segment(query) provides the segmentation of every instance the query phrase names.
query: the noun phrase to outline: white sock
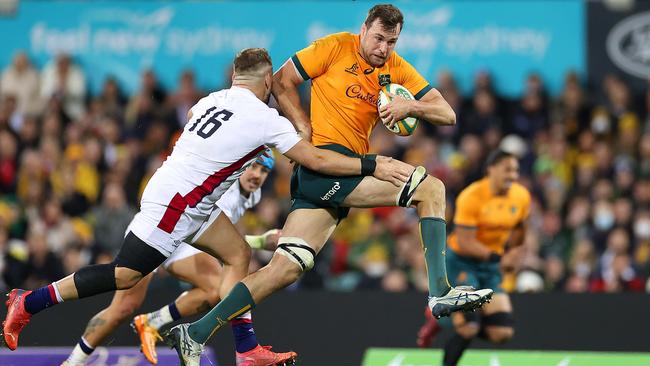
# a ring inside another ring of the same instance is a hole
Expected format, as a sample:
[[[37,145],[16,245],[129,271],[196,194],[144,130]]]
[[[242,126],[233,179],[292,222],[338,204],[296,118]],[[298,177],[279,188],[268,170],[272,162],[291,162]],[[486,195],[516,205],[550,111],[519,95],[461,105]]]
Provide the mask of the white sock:
[[[173,320],[172,316],[169,309],[168,304],[162,308],[156,311],[147,314],[147,318],[149,325],[158,330],[163,326],[172,322]]]
[[[86,353],[78,342],[72,352],[67,359],[67,366],[83,366],[88,357],[91,355],[94,349],[89,347],[87,342],[82,338],[79,342],[85,342],[86,347],[91,350],[91,353]]]

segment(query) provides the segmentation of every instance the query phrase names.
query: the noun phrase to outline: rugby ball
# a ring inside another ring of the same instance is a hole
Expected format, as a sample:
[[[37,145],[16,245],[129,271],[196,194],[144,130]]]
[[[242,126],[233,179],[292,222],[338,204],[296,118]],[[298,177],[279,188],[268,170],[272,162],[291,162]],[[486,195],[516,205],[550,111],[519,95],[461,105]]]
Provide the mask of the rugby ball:
[[[403,85],[392,83],[382,87],[379,92],[379,96],[377,104],[378,110],[383,106],[389,103],[392,98],[386,93],[390,93],[404,98],[408,100],[414,100],[414,96]],[[391,129],[386,125],[385,125],[390,131],[399,136],[408,136],[412,134],[417,126],[418,122],[417,118],[411,117],[408,117],[396,122]]]

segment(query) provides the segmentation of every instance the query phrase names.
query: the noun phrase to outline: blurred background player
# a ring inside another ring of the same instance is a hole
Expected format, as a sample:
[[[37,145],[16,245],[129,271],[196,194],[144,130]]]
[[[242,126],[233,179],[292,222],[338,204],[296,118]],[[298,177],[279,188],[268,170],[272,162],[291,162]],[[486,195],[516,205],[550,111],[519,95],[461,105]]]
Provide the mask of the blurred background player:
[[[529,216],[531,197],[527,189],[517,182],[519,175],[519,164],[516,156],[501,150],[495,150],[487,157],[487,176],[470,185],[460,193],[457,200],[454,221],[455,228],[448,240],[447,267],[451,284],[494,288],[495,293],[491,303],[485,305],[479,313],[454,313],[451,318],[456,333],[449,339],[444,348],[443,366],[455,366],[472,340],[478,335],[493,343],[503,343],[511,339],[514,333],[513,325],[512,306],[508,296],[501,287],[502,278],[501,269],[510,269],[517,260],[518,249],[525,239],[526,221]],[[420,332],[418,342],[421,347],[429,346],[432,338],[439,329],[436,319],[429,317]],[[508,256],[502,260],[507,251]]]
[[[359,35],[344,32],[330,35],[316,41],[290,58],[275,75],[273,93],[282,110],[303,137],[318,147],[355,157],[365,156],[369,149],[369,136],[380,114],[384,123],[392,124],[410,115],[436,125],[451,125],[455,123],[455,114],[447,102],[412,66],[393,51],[404,23],[402,12],[392,5],[378,5],[370,9]],[[340,221],[347,216],[350,207],[415,206],[420,219],[421,235],[429,277],[429,306],[436,317],[449,315],[453,311],[475,309],[490,299],[493,290],[454,289],[450,287],[446,277],[444,250],[446,241],[445,203],[445,186],[439,179],[428,175],[422,166],[414,170],[407,183],[399,187],[363,176],[341,178],[315,172],[301,165],[292,176],[292,206],[274,257],[268,265],[241,281],[218,306],[197,322],[172,328],[170,340],[184,360],[185,364],[196,364],[199,356],[181,352],[180,345],[189,342],[198,351],[214,332],[241,309],[250,308],[276,291],[296,281],[303,273],[313,267],[315,257],[321,250]],[[413,101],[396,98],[378,113],[376,104],[378,92],[381,86],[392,82],[402,84],[418,99]],[[312,79],[311,118],[301,107],[297,87],[308,79]]]
[[[162,327],[183,317],[191,316],[207,310],[219,301],[220,265],[217,259],[184,243],[162,264],[164,268],[174,276],[193,285],[194,288],[181,294],[175,301],[156,311],[136,316],[132,324],[140,339],[142,352],[150,363],[157,364],[158,360],[155,345],[160,338],[158,331]],[[122,323],[132,315],[142,304],[146,296],[147,288],[153,277],[152,272],[133,288],[116,292],[110,305],[92,318],[79,342],[63,365],[68,366],[83,366],[96,347]],[[268,149],[240,177],[216,203],[235,225],[247,210],[258,204],[261,198],[261,188],[275,163],[272,150]],[[231,320],[236,347],[236,362],[238,366],[265,366],[285,363],[297,357],[296,352],[275,353],[257,343],[250,312]],[[261,235],[246,235],[247,242],[255,249],[275,250],[279,231],[273,230]]]

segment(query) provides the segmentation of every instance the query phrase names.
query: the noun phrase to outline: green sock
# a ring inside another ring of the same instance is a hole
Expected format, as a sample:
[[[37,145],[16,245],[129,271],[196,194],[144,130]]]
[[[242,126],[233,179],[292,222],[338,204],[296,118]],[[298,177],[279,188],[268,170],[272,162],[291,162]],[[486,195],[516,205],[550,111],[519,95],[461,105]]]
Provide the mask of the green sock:
[[[428,276],[429,288],[429,296],[441,296],[447,293],[450,287],[447,277],[445,252],[446,248],[446,222],[440,218],[430,217],[420,218],[420,227],[421,239],[423,244]]]
[[[209,312],[203,317],[190,325],[188,329],[190,337],[197,342],[204,344],[212,335],[215,332],[234,318],[254,308],[255,304],[249,290],[243,283],[239,282],[233,288],[230,293]]]

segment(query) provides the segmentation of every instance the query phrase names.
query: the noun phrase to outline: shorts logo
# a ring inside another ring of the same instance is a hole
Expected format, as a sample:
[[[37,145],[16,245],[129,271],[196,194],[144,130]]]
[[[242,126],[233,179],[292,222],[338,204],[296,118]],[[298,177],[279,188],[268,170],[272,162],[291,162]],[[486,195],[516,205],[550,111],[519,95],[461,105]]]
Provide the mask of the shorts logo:
[[[357,72],[359,68],[359,66],[357,62],[356,61],[353,65],[348,68],[345,69],[345,71],[356,76],[358,75]]]
[[[328,201],[340,188],[340,184],[337,180],[334,185],[325,195],[320,197],[323,201]]]

